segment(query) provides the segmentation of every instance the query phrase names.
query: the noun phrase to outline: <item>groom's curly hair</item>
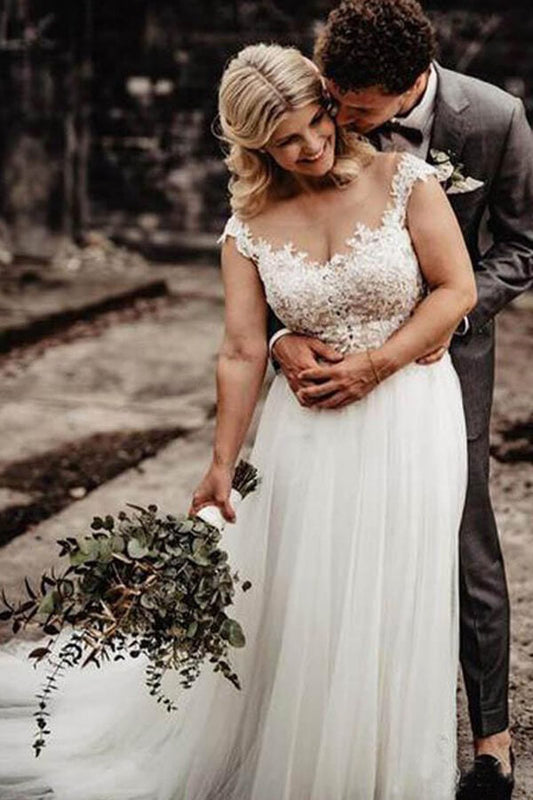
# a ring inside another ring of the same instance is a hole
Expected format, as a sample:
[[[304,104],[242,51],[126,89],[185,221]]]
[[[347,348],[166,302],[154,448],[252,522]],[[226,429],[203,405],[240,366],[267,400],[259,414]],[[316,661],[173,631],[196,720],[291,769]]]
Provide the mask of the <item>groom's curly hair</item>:
[[[324,29],[319,35],[315,47],[315,59],[324,74],[336,84],[342,92],[355,91],[372,86],[380,86],[389,94],[401,94],[409,89],[420,74],[427,70],[436,53],[436,35],[431,23],[416,0],[343,0],[340,5],[331,11]]]

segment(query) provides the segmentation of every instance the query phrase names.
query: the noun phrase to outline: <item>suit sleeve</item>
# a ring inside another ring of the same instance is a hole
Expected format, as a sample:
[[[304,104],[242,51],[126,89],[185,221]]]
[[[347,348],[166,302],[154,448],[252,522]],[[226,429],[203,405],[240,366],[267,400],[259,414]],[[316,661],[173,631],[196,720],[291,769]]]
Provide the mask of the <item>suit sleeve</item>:
[[[286,328],[286,327],[277,317],[269,306],[268,309],[267,328],[267,332],[268,342],[272,337],[272,336],[280,330]]]
[[[499,167],[489,197],[490,226],[493,237],[493,244],[477,265],[476,278],[478,297],[477,305],[469,315],[469,322],[474,332],[480,330],[502,307],[533,285],[533,135],[527,120],[522,102],[517,100],[511,118]]]

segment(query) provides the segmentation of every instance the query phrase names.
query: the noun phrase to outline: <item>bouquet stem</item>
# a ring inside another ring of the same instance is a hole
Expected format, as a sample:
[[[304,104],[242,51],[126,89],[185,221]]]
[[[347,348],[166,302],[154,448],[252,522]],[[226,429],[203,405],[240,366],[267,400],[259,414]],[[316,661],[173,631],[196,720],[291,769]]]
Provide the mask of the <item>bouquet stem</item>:
[[[245,497],[257,488],[259,481],[257,469],[247,462],[241,459],[236,468],[235,473],[230,494],[230,503],[236,512],[242,501]],[[226,525],[226,521],[218,507],[214,505],[210,505],[204,507],[197,512],[196,516],[221,531],[223,531]]]

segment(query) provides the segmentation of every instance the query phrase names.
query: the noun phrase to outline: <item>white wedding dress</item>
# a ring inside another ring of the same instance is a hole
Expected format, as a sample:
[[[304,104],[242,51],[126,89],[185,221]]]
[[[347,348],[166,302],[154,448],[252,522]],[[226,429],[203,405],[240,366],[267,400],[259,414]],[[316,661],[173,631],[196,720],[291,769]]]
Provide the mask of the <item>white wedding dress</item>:
[[[448,355],[432,366],[410,365],[385,381],[361,401],[335,411],[301,408],[281,374],[272,381],[251,458],[262,474],[261,488],[241,505],[237,524],[226,529],[223,540],[234,567],[254,584],[248,593],[238,592],[233,614],[244,626],[248,644],[232,656],[243,687],[241,692],[207,668],[192,690],[182,693],[179,711],[169,714],[145,691],[141,659],[72,671],[55,696],[50,737],[39,759],[32,754],[34,694],[43,676],[24,659],[24,647],[4,647],[0,657],[0,798],[74,800],[453,800],[456,775],[455,698],[458,658],[457,538],[466,484],[466,441],[460,386]],[[413,156],[403,155],[396,168],[388,206],[377,229],[358,224],[344,251],[320,265],[288,243],[282,248],[253,238],[247,226],[232,216],[224,232],[259,271],[269,303],[288,328],[320,337],[345,352],[379,346],[407,319],[424,294],[424,284],[405,223],[406,206],[412,185],[434,170]]]

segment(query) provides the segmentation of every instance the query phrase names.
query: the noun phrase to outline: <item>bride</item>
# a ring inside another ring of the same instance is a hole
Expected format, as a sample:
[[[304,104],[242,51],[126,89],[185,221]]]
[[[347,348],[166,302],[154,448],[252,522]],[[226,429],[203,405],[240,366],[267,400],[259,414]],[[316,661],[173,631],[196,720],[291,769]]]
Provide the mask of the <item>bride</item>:
[[[318,365],[297,402],[282,373],[274,378],[263,409],[251,459],[262,475],[262,487],[241,506],[237,523],[226,530],[224,542],[232,564],[253,588],[236,599],[234,615],[244,626],[248,644],[233,657],[242,692],[207,669],[170,716],[145,695],[140,659],[72,673],[59,694],[50,740],[36,766],[30,755],[32,696],[38,677],[15,650],[0,657],[0,703],[7,709],[0,730],[0,798],[45,797],[65,800],[453,800],[455,783],[455,694],[458,653],[457,538],[466,484],[466,440],[459,382],[448,356],[428,367],[415,362],[445,342],[475,301],[475,286],[469,258],[454,216],[430,166],[408,154],[381,154],[354,135],[335,129],[317,70],[298,51],[272,44],[246,47],[226,67],[218,94],[222,132],[228,146],[232,214],[223,233],[222,270],[226,301],[225,333],[217,370],[217,423],[212,463],[192,498],[191,512],[214,502],[229,522],[236,518],[229,497],[234,467],[258,399],[268,360],[266,325],[268,304],[290,330],[319,338],[343,354],[339,367],[345,392],[333,394]]]

